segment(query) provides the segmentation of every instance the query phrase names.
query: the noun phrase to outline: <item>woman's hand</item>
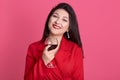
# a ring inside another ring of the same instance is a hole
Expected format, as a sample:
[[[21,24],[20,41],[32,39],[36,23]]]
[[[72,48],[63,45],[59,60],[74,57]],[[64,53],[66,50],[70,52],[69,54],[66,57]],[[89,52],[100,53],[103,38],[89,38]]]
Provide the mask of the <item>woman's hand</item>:
[[[48,51],[48,48],[52,45],[47,45],[44,49],[42,57],[43,60],[45,65],[46,65],[51,62],[54,58],[55,57],[55,53],[58,51],[55,49]]]

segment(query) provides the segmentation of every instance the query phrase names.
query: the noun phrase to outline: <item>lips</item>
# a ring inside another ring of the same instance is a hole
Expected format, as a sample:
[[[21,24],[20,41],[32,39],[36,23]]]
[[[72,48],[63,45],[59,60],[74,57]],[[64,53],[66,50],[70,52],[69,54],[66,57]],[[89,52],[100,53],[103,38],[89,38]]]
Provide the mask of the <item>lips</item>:
[[[56,24],[53,24],[53,28],[57,29],[61,29],[61,27]]]

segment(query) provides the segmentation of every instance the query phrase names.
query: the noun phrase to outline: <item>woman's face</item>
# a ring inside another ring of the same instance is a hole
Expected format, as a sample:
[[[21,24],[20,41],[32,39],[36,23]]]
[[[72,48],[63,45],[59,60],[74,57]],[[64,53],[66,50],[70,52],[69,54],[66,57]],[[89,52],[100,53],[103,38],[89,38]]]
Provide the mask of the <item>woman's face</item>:
[[[51,16],[49,20],[48,25],[50,32],[50,34],[54,35],[58,35],[62,36],[67,30],[68,32],[69,24],[69,16],[68,12],[63,9],[58,9],[55,11],[54,12]]]

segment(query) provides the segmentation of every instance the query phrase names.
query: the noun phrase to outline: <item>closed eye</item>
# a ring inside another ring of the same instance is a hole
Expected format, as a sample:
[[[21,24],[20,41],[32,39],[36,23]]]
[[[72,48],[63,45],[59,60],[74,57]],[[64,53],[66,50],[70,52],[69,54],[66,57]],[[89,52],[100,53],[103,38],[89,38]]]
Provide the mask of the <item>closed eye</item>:
[[[68,22],[68,20],[64,19],[63,20],[64,22]]]
[[[57,18],[59,17],[55,14],[51,15],[56,18]]]

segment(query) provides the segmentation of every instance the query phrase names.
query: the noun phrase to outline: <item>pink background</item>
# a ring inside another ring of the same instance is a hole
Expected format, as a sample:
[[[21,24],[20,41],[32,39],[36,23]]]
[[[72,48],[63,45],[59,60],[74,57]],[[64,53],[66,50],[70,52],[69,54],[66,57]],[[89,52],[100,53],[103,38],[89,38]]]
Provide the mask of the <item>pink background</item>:
[[[28,45],[33,42],[40,40],[42,35],[43,30],[45,21],[48,14],[50,10],[56,3],[63,2],[67,2],[71,4],[75,10],[78,20],[80,28],[81,37],[83,42],[84,52],[85,55],[84,62],[85,80],[120,80],[120,11],[119,0],[67,0],[0,0],[0,80],[23,80],[24,71],[25,63],[25,59],[27,51]]]

